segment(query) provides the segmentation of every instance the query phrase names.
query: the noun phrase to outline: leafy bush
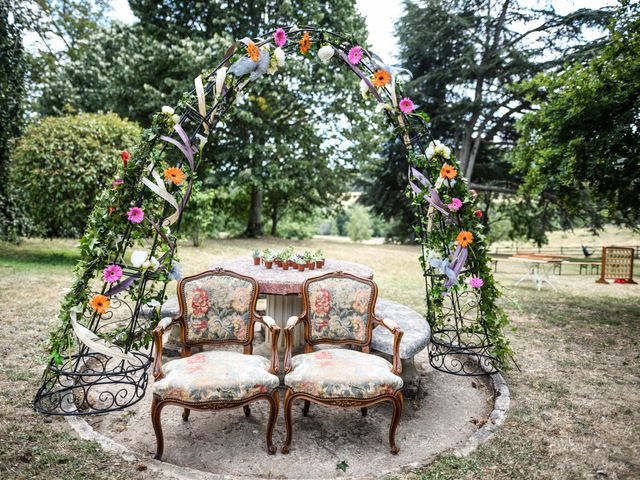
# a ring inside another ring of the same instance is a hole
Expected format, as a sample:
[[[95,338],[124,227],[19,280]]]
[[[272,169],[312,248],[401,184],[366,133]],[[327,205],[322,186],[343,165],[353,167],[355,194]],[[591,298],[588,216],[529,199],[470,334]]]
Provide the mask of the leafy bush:
[[[313,237],[316,231],[315,225],[313,223],[296,221],[294,220],[283,220],[279,226],[278,231],[278,236],[286,239],[295,240],[304,240]]]
[[[349,210],[348,215],[348,219],[345,226],[349,238],[353,241],[359,241],[371,239],[373,232],[371,222],[371,216],[367,208],[358,204],[354,204]]]
[[[11,173],[12,184],[20,191],[20,199],[32,221],[38,234],[47,237],[77,237],[82,233],[93,205],[96,194],[113,181],[117,171],[122,172],[121,150],[132,147],[141,132],[139,126],[112,113],[104,114],[83,114],[58,117],[46,117],[41,121],[26,128],[13,153],[13,163]]]

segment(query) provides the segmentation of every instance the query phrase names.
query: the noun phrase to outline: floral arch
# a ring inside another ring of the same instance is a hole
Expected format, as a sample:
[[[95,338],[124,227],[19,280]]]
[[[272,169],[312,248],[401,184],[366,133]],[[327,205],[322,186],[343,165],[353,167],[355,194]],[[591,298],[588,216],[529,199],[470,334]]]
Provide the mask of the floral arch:
[[[151,331],[159,321],[167,283],[178,276],[176,232],[192,189],[195,171],[209,135],[252,82],[267,74],[276,74],[288,56],[317,55],[321,62],[340,62],[358,76],[363,96],[371,95],[398,131],[408,155],[407,190],[416,213],[415,231],[423,249],[419,259],[425,276],[426,316],[433,330],[429,358],[434,368],[450,373],[465,375],[491,374],[504,365],[511,351],[503,333],[508,318],[496,303],[499,293],[493,281],[475,197],[458,173],[459,167],[449,148],[432,138],[428,126],[429,118],[402,94],[402,77],[410,72],[392,68],[348,37],[317,28],[292,26],[278,29],[256,39],[245,38],[231,46],[218,66],[195,79],[195,88],[183,97],[176,109],[164,106],[133,152],[122,152],[122,171],[111,187],[100,193],[80,244],[81,256],[74,273],[74,281],[61,306],[57,324],[50,337],[50,359],[33,404],[38,412],[69,415],[102,413],[128,407],[144,397],[151,360],[149,350]]]

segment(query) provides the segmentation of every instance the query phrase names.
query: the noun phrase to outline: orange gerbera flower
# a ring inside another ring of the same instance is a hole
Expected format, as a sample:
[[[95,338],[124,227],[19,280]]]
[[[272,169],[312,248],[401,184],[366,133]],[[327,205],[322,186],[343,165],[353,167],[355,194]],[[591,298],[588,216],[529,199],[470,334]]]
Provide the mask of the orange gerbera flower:
[[[458,173],[455,168],[450,165],[446,163],[442,166],[440,173],[440,177],[448,179],[451,180],[455,178],[456,177]]]
[[[388,71],[384,69],[379,69],[373,74],[372,82],[375,87],[382,87],[386,85],[391,81],[391,77]]]
[[[110,300],[104,295],[99,294],[94,296],[93,296],[90,302],[90,307],[97,313],[101,315],[106,313],[108,308],[110,307]]]
[[[166,181],[170,181],[176,185],[180,185],[184,182],[185,176],[184,172],[179,168],[173,167],[165,170],[164,173],[164,177]]]
[[[308,32],[304,32],[303,37],[299,40],[300,50],[301,54],[305,54],[309,51],[311,43],[310,42],[310,36]]]
[[[256,63],[259,59],[260,54],[259,49],[254,42],[249,42],[247,46],[247,51],[250,58]]]
[[[456,236],[456,241],[461,247],[465,248],[470,244],[472,243],[474,238],[472,233],[468,231],[462,231]]]

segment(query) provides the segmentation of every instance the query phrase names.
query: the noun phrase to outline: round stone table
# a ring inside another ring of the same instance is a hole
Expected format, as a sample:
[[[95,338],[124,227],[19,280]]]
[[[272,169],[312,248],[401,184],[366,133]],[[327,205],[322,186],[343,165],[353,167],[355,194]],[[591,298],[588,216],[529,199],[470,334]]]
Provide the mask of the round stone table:
[[[211,265],[211,268],[224,268],[240,274],[252,277],[258,282],[261,294],[265,294],[267,301],[267,314],[273,318],[282,329],[286,326],[286,322],[290,316],[302,314],[303,309],[301,291],[302,284],[306,279],[337,271],[348,273],[368,279],[373,279],[373,270],[368,266],[352,262],[331,260],[326,260],[323,268],[311,270],[306,269],[302,272],[290,269],[284,270],[274,264],[272,269],[268,269],[262,264],[255,266],[251,257],[241,257],[217,262]],[[293,347],[300,347],[304,342],[302,324],[298,324],[293,333]],[[284,350],[285,342],[284,334],[282,331],[279,338],[280,347]]]

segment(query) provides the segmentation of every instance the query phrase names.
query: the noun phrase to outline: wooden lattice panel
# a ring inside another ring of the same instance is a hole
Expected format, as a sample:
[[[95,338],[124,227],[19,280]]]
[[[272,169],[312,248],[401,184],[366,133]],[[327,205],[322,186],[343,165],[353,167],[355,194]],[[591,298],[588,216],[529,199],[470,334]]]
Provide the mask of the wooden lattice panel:
[[[615,247],[603,247],[602,252],[602,258],[601,275],[597,283],[609,283],[604,279],[623,279],[628,283],[634,283],[633,278],[634,256],[635,252],[633,248]]]

